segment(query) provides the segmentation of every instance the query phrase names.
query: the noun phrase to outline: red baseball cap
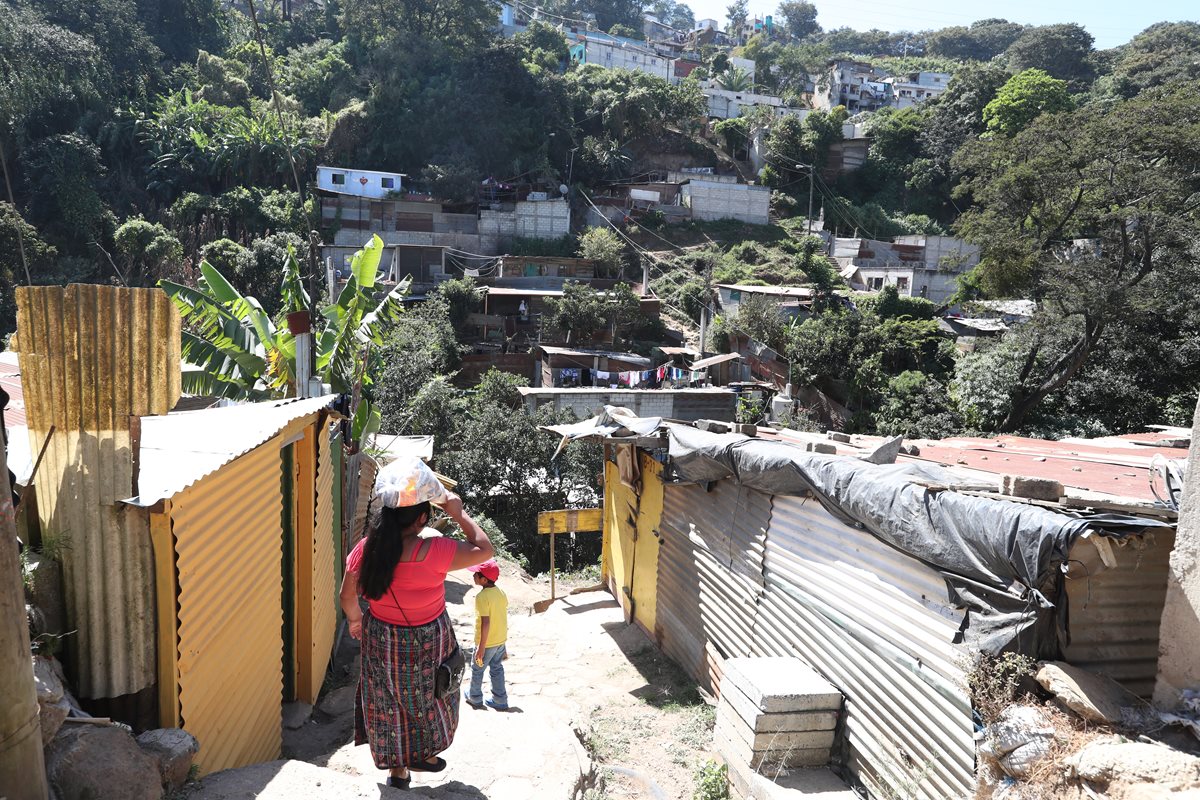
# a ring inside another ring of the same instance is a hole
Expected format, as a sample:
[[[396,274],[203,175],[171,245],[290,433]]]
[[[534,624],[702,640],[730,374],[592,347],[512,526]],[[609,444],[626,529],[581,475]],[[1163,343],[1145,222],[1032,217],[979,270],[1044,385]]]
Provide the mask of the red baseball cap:
[[[468,571],[481,574],[490,581],[496,582],[500,575],[500,569],[498,564],[493,558],[476,565],[469,567]]]

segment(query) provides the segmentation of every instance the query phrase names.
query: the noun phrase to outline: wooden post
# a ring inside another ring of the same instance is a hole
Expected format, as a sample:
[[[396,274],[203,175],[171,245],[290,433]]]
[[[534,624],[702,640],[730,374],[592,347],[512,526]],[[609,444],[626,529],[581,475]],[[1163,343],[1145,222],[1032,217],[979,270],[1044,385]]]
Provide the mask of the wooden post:
[[[541,613],[556,599],[556,580],[555,547],[557,533],[601,531],[603,526],[603,509],[598,508],[590,509],[570,509],[541,512],[538,519],[538,533],[550,535],[550,573],[551,595],[548,601],[538,601],[534,606],[536,612]]]
[[[34,683],[30,643],[15,525],[15,509],[13,505],[3,442],[0,435],[0,697],[5,698],[0,704],[0,784],[6,800],[45,800],[48,796],[37,698]]]
[[[550,532],[550,570],[551,600],[556,599],[556,581],[555,558],[555,532]]]

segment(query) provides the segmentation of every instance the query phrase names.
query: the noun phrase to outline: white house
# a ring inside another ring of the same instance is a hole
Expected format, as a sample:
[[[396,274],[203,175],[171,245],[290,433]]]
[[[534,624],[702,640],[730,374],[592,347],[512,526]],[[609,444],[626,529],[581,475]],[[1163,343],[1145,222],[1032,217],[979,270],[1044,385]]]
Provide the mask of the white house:
[[[833,254],[852,289],[878,291],[886,285],[894,285],[900,295],[925,298],[937,304],[945,303],[957,290],[959,277],[979,263],[979,248],[955,237],[928,235],[897,236],[892,243],[856,238],[838,238],[834,240]]]
[[[366,170],[355,170],[325,166],[317,166],[317,188],[326,192],[377,199],[385,199],[392,193],[401,191],[404,174]]]
[[[645,43],[594,31],[569,31],[564,33],[568,41],[571,60],[576,63],[595,64],[608,69],[621,69],[643,72],[670,81],[673,74],[673,60],[647,47]]]
[[[945,92],[952,76],[948,73],[922,71],[904,75],[884,78],[883,82],[890,87],[889,105],[899,110],[919,105]]]

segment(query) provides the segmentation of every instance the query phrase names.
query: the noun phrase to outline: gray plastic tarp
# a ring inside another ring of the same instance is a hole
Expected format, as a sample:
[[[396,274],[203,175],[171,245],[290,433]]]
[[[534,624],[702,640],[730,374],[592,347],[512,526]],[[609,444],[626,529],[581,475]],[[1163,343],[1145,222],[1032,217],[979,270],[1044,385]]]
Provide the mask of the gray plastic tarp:
[[[813,495],[830,514],[847,524],[856,526],[936,570],[947,582],[950,601],[967,609],[963,633],[973,647],[992,654],[1012,649],[1038,658],[1059,659],[1068,643],[1064,565],[1074,540],[1090,525],[1084,520],[1035,506],[945,491],[932,491],[911,481],[918,479],[954,486],[959,481],[952,473],[934,465],[909,463],[878,465],[843,456],[810,453],[783,442],[755,439],[736,434],[713,434],[682,425],[668,424],[670,457],[676,477],[682,481],[702,483],[729,478],[770,495]],[[1122,518],[1117,526],[1154,526],[1153,521]]]

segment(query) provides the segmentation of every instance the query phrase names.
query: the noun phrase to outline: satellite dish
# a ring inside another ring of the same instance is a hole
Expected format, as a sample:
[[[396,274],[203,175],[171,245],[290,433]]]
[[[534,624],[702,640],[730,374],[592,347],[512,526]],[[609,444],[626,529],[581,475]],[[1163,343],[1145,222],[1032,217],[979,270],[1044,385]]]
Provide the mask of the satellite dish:
[[[560,193],[565,196],[569,193],[569,187],[565,184],[560,184],[559,189]]]

